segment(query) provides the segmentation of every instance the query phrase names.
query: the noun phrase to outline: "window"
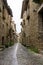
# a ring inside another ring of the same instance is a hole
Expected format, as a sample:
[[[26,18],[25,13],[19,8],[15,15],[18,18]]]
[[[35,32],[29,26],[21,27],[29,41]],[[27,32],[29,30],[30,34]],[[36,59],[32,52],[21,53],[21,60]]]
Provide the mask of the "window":
[[[37,12],[36,8],[35,10],[34,8],[33,12]]]
[[[3,15],[3,20],[5,20],[5,17]]]
[[[25,20],[23,20],[23,24],[25,25]]]
[[[38,16],[39,18],[39,30],[40,32],[43,31],[43,13],[42,12],[38,14],[40,15]]]
[[[4,5],[3,8],[3,20],[5,20],[4,11]]]
[[[42,16],[42,30],[43,28],[43,14]]]
[[[27,20],[29,20],[30,16],[27,16]]]
[[[4,29],[4,24],[2,24],[3,26]]]
[[[1,29],[1,25],[0,23],[0,27]]]
[[[4,45],[4,36],[2,36],[2,45]]]
[[[4,11],[4,7],[3,5],[3,9]]]
[[[40,3],[40,0],[33,0],[33,2],[38,3]]]
[[[26,35],[24,32],[23,34],[24,38]]]
[[[5,24],[8,26],[8,23]]]
[[[1,9],[0,7],[0,11],[1,13]]]

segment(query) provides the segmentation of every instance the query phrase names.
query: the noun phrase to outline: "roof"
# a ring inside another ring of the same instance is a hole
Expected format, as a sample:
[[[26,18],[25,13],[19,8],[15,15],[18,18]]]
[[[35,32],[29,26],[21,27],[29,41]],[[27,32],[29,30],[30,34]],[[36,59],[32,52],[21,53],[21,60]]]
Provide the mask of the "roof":
[[[29,0],[24,0],[22,6],[21,18],[23,18],[23,15],[24,11],[28,10],[27,9],[28,4]]]
[[[13,17],[12,11],[10,7],[11,6],[8,6],[7,0],[3,0],[3,2],[9,14]]]
[[[42,11],[43,11],[43,3],[39,8],[37,12],[38,13]]]

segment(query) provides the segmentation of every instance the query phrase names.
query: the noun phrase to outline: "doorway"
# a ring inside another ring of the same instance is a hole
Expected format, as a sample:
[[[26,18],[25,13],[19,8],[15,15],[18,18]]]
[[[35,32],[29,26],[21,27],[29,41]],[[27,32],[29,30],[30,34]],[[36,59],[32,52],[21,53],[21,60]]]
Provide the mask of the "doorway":
[[[4,36],[2,36],[2,45],[4,45]]]

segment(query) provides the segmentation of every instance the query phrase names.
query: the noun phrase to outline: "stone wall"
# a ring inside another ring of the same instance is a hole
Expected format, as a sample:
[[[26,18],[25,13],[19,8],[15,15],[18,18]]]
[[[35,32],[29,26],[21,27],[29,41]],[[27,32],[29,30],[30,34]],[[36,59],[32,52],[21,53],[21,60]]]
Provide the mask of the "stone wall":
[[[3,45],[9,42],[10,42],[10,36],[9,31],[11,27],[12,17],[12,12],[10,8],[7,3],[7,0],[0,0],[0,44],[4,43],[3,44]],[[6,2],[5,3],[5,1],[6,1]]]
[[[32,1],[34,0],[30,0],[30,14],[29,27],[29,33],[30,31],[29,36],[29,40],[31,45],[37,45],[38,41],[38,15],[37,11],[39,7],[39,4],[38,4],[34,2]]]
[[[34,0],[29,0],[27,7],[27,9],[28,10],[24,11],[23,16],[23,20],[25,20],[25,24],[26,25],[22,24],[24,33],[25,33],[25,39],[23,35],[22,34],[23,40],[25,42],[22,42],[28,46],[28,45],[32,46],[31,45],[40,49],[42,49],[43,47],[43,43],[41,38],[43,37],[41,37],[43,33],[41,31],[41,35],[40,36],[39,32],[42,28],[41,18],[38,12],[37,12],[41,5],[39,4],[41,3],[36,3],[32,1]],[[22,23],[23,23],[23,22],[22,21]],[[40,29],[40,30],[39,31],[39,29]],[[21,33],[22,33],[22,32],[21,31]]]

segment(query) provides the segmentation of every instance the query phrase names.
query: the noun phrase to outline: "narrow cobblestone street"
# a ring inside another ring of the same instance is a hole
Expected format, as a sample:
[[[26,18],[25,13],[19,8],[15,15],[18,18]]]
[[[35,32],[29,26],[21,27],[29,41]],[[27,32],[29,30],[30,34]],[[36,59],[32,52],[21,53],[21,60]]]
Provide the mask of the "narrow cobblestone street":
[[[29,49],[29,53],[26,48],[19,43],[15,44],[14,46],[10,47],[7,49],[7,48],[3,51],[0,52],[0,65],[43,65],[43,55],[34,53],[35,52],[31,52]]]
[[[43,0],[0,0],[0,65],[43,65]]]

